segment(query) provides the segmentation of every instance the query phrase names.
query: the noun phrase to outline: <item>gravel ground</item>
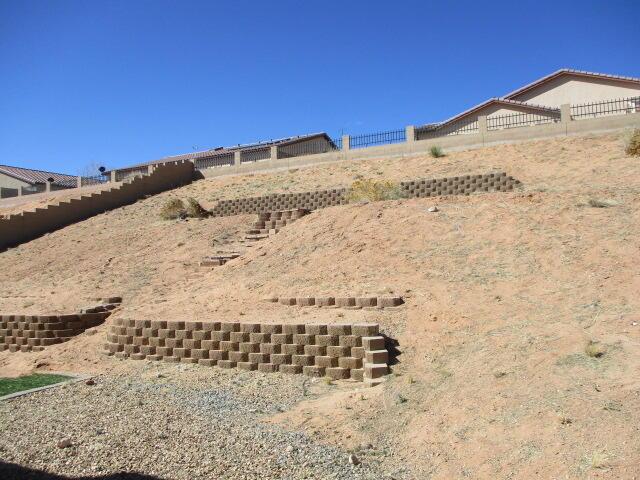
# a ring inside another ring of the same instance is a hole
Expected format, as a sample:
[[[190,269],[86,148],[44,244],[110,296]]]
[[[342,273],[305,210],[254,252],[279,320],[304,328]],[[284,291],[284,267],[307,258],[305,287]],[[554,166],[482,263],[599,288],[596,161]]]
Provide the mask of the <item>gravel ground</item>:
[[[261,417],[286,410],[302,399],[321,394],[322,389],[333,388],[298,375],[292,376],[238,372],[187,365],[140,363],[136,368],[124,374],[103,375],[95,378],[95,385],[87,385],[83,382],[40,392],[0,404],[0,461],[61,475],[98,477],[121,472],[134,472],[164,479],[212,478],[217,479],[409,479],[405,470],[391,466],[381,446],[377,452],[357,451],[358,465],[349,463],[349,452],[322,444],[300,432],[286,431],[277,426],[261,422]],[[63,448],[58,443],[65,440],[72,445]],[[7,471],[3,474],[0,462],[0,477],[7,478]]]

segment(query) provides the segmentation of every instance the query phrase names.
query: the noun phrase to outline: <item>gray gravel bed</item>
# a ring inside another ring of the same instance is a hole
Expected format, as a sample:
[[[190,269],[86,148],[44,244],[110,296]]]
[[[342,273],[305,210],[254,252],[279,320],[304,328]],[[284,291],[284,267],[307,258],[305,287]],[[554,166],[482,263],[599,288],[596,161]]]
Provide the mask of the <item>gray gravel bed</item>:
[[[302,433],[287,431],[278,426],[261,422],[261,417],[287,409],[305,397],[309,380],[304,377],[229,371],[187,365],[147,364],[126,374],[110,374],[97,377],[93,386],[83,382],[48,390],[0,403],[0,461],[71,477],[98,477],[121,472],[134,472],[164,479],[373,479],[408,478],[404,472],[385,464],[385,456],[359,455],[360,465],[350,465],[348,452],[335,447],[323,445]],[[67,439],[71,445],[63,448],[58,443]]]

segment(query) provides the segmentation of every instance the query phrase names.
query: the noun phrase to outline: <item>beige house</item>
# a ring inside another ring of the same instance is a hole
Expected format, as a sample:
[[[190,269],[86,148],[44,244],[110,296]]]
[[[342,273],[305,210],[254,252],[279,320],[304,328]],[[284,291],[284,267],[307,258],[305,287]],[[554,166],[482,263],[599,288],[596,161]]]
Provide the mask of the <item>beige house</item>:
[[[42,192],[46,190],[47,182],[52,190],[56,190],[75,187],[77,182],[76,177],[71,175],[12,166],[0,165],[0,198],[14,197],[23,194]]]
[[[500,98],[492,98],[443,122],[416,128],[417,140],[450,135],[457,135],[478,132],[480,128],[479,121],[486,121],[485,129],[494,130],[518,126],[560,122],[562,105],[569,109],[571,115],[582,116],[625,113],[640,112],[640,79],[566,69],[562,69],[518,89]]]

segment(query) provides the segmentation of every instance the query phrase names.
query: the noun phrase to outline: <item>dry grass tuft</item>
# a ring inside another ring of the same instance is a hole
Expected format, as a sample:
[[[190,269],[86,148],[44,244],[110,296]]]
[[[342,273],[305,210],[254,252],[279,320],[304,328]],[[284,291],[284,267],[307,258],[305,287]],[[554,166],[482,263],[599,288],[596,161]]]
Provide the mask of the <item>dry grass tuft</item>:
[[[626,142],[625,151],[626,154],[632,156],[640,156],[640,129],[636,129],[630,135]]]
[[[606,347],[599,342],[590,341],[585,348],[585,352],[587,356],[594,358],[599,358],[603,356],[606,352]]]
[[[588,201],[588,205],[595,208],[608,208],[617,205],[617,203],[612,201],[606,200],[593,199],[589,199]]]
[[[192,197],[189,197],[187,200],[186,213],[188,217],[195,218],[205,218],[211,215],[212,213],[202,207],[199,202]]]
[[[392,200],[406,198],[407,196],[398,183],[388,180],[359,179],[353,182],[346,196],[349,203],[364,201],[375,201]]]
[[[186,210],[183,202],[179,199],[175,198],[171,198],[165,202],[161,209],[160,213],[160,217],[165,220],[172,220],[186,217]]]
[[[430,153],[431,157],[436,158],[440,158],[445,156],[445,154],[441,147],[437,146],[432,146],[430,149]]]

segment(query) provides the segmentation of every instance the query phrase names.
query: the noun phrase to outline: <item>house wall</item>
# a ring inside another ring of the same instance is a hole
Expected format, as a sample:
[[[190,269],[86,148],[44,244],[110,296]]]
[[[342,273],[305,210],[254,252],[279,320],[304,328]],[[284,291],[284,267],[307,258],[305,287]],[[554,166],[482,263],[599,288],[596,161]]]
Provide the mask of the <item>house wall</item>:
[[[30,185],[28,183],[7,175],[3,173],[0,173],[0,187],[15,189],[21,187],[25,187]]]
[[[556,108],[563,104],[576,104],[587,103],[638,96],[640,96],[640,85],[611,79],[594,79],[571,76],[561,76],[537,87],[512,98],[511,99]]]

